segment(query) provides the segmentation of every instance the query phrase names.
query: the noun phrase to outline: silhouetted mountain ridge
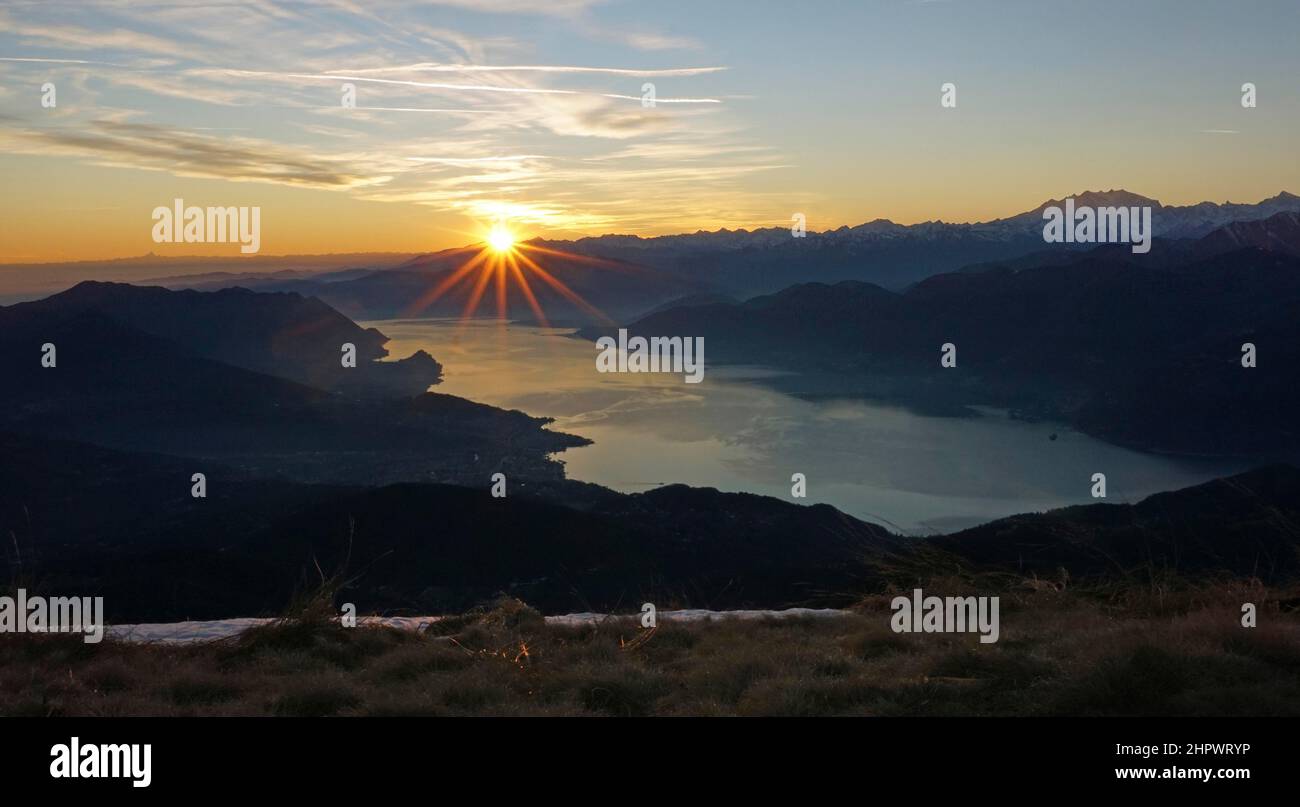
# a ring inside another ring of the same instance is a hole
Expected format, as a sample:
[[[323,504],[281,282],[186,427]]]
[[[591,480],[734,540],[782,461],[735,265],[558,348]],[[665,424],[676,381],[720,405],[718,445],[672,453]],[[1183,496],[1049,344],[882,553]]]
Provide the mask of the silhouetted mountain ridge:
[[[398,362],[377,362],[387,355],[387,337],[374,328],[364,329],[320,300],[295,293],[260,293],[237,287],[208,292],[85,281],[68,290],[41,300],[3,308],[7,317],[38,317],[47,322],[89,311],[97,312],[131,327],[174,342],[199,355],[261,373],[279,376],[324,389],[345,389],[358,394],[417,394],[440,380],[441,365],[423,351]],[[341,361],[343,344],[356,346],[356,368],[345,368]]]
[[[78,440],[117,449],[154,452],[220,462],[263,475],[281,474],[308,481],[368,481],[483,479],[498,469],[541,478],[559,478],[563,471],[547,454],[587,441],[542,428],[551,421],[443,395],[344,395],[210,358],[207,354],[228,355],[258,365],[258,352],[284,345],[286,352],[271,362],[278,370],[317,344],[309,335],[282,339],[302,322],[324,322],[334,331],[318,349],[338,363],[337,338],[369,338],[372,349],[380,337],[339,318],[320,303],[287,296],[273,297],[268,305],[262,295],[242,291],[211,294],[95,284],[76,288],[70,296],[0,309],[0,430]],[[257,312],[258,324],[242,336],[225,334],[245,321],[241,306]],[[42,366],[46,343],[54,346],[55,366]],[[151,333],[123,321],[140,321]]]
[[[0,435],[0,528],[13,546],[0,557],[1,572],[35,574],[53,591],[103,595],[111,621],[151,621],[275,614],[294,593],[319,583],[319,569],[345,571],[352,582],[342,595],[364,611],[446,614],[511,593],[549,612],[634,609],[641,602],[715,608],[849,605],[869,593],[907,586],[923,570],[997,571],[1059,579],[1063,568],[1075,583],[1254,578],[1275,586],[1300,579],[1300,469],[1277,465],[1126,505],[1095,504],[1003,519],[947,536],[907,540],[824,505],[805,506],[767,497],[674,485],[641,494],[600,493],[595,504],[579,508],[525,494],[494,499],[484,485],[401,484],[376,488],[310,485],[252,478],[220,466],[209,467],[211,499],[188,498],[188,461],[162,456],[118,453],[67,442]]]
[[[1064,202],[1057,198],[1010,217],[974,223],[931,221],[905,225],[884,219],[793,237],[789,226],[647,237],[612,234],[569,240],[531,239],[521,252],[599,311],[580,305],[518,259],[519,268],[549,321],[592,324],[633,319],[678,298],[697,296],[752,297],[806,282],[862,281],[899,291],[927,277],[978,264],[1009,262],[1030,254],[1073,255],[1088,251],[1093,245],[1044,242],[1042,209]],[[418,256],[393,267],[359,274],[355,271],[251,284],[260,291],[296,291],[319,298],[349,316],[360,319],[424,316],[458,317],[468,310],[479,279],[487,273],[485,261],[478,263],[465,282],[436,294],[442,282],[479,254],[482,244]],[[1284,192],[1254,204],[1204,202],[1187,206],[1168,205],[1125,190],[1084,191],[1074,196],[1079,206],[1151,206],[1153,234],[1166,244],[1197,239],[1231,222],[1260,221],[1280,213],[1300,213],[1300,197]],[[538,319],[511,268],[501,278],[489,277],[476,310],[479,316],[498,316],[497,283],[506,284],[505,317],[529,321]]]
[[[1057,579],[1063,569],[1076,581],[1101,578],[1130,579],[1146,584],[1172,576],[1203,575],[1276,581],[1300,576],[1300,469],[1287,465],[1275,465],[1176,491],[1155,494],[1134,505],[1100,503],[1002,519],[933,540],[934,544],[979,564],[997,566],[1019,573]]]
[[[1011,408],[1029,416],[1063,419],[1097,436],[1144,449],[1198,453],[1288,457],[1300,452],[1300,432],[1290,414],[1300,401],[1300,258],[1253,247],[1179,262],[1159,262],[1103,248],[1060,266],[937,274],[901,294],[866,283],[804,284],[735,305],[717,304],[663,311],[628,325],[631,334],[704,336],[711,361],[770,364],[833,380],[830,390],[945,409],[976,404]],[[950,343],[957,347],[957,367],[940,367],[940,346]],[[1242,367],[1242,345],[1254,343],[1260,356],[1256,367]],[[786,379],[782,388],[799,393],[798,378]],[[589,328],[580,333],[592,339],[610,330]]]

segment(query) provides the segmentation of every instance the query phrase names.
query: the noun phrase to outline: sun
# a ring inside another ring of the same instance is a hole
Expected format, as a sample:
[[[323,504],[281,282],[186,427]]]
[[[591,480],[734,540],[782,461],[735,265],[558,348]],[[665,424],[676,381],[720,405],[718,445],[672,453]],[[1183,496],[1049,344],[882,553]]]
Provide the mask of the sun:
[[[515,237],[505,224],[499,222],[493,225],[487,237],[487,242],[490,248],[495,252],[499,254],[508,253],[512,251],[515,243]]]
[[[472,318],[490,288],[495,287],[497,318],[503,322],[511,315],[510,299],[512,292],[526,303],[533,317],[544,327],[550,327],[542,303],[546,296],[558,296],[606,325],[613,325],[614,321],[568,286],[558,275],[571,271],[575,264],[614,269],[621,268],[618,263],[602,258],[561,251],[534,241],[521,240],[504,220],[498,220],[485,230],[475,229],[481,240],[453,252],[468,255],[456,268],[442,273],[428,289],[420,293],[404,310],[406,316],[415,317],[452,291],[465,297],[461,318],[462,322]],[[544,297],[539,298],[534,287],[535,281]],[[556,264],[550,268],[541,265],[551,260]]]

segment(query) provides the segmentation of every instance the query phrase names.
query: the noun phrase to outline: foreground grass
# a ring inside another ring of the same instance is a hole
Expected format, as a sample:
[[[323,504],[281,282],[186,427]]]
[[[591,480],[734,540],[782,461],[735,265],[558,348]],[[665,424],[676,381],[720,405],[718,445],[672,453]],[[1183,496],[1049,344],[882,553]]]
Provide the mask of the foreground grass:
[[[93,646],[67,636],[0,635],[0,715],[1017,715],[1300,715],[1300,615],[1286,610],[1265,592],[1223,589],[1126,600],[1048,590],[1003,596],[1000,642],[982,646],[975,635],[895,634],[889,628],[888,596],[873,598],[844,618],[663,623],[650,634],[629,618],[581,628],[545,625],[539,615],[516,601],[448,620],[423,635],[383,628],[342,628],[317,616],[290,619],[245,633],[237,639],[186,646],[140,645],[109,641]],[[1259,627],[1240,627],[1241,602],[1260,603]]]

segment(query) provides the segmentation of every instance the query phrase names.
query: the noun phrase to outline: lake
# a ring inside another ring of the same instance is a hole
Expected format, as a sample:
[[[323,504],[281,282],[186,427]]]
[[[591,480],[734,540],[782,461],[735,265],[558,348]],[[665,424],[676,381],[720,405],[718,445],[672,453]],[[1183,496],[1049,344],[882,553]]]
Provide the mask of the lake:
[[[390,336],[389,353],[396,359],[422,348],[444,364],[444,381],[432,390],[556,420],[552,428],[590,438],[595,444],[561,453],[568,477],[634,493],[673,482],[769,495],[799,502],[826,502],[850,514],[910,534],[952,531],[1007,515],[1091,502],[1092,474],[1107,474],[1107,503],[1135,502],[1155,492],[1179,488],[1247,469],[1249,462],[1191,459],[1145,454],[1107,444],[1059,424],[1022,422],[990,410],[977,417],[936,417],[889,405],[858,400],[810,401],[783,394],[761,383],[775,372],[761,367],[708,367],[702,384],[686,384],[681,374],[597,373],[595,344],[570,337],[571,329],[540,328],[485,320],[390,320],[364,323]],[[791,475],[806,475],[807,499],[791,499]]]

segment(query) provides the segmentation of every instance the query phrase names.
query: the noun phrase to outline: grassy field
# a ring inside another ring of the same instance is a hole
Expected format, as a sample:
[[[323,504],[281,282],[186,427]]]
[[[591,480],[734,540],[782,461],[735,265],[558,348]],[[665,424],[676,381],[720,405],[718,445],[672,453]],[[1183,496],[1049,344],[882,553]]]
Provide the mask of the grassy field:
[[[386,628],[341,628],[320,608],[299,609],[296,615],[231,639],[194,645],[86,644],[71,636],[0,635],[0,715],[995,715],[1300,715],[1300,615],[1287,607],[1295,598],[1253,586],[1235,585],[1124,594],[1025,587],[1002,594],[1000,642],[981,645],[974,634],[896,634],[889,629],[889,594],[868,598],[846,617],[661,624],[651,632],[628,617],[585,627],[547,626],[536,612],[515,600],[446,620],[422,635]],[[1245,629],[1239,622],[1242,602],[1259,605],[1259,627]],[[963,594],[961,582],[930,582],[926,593]]]

